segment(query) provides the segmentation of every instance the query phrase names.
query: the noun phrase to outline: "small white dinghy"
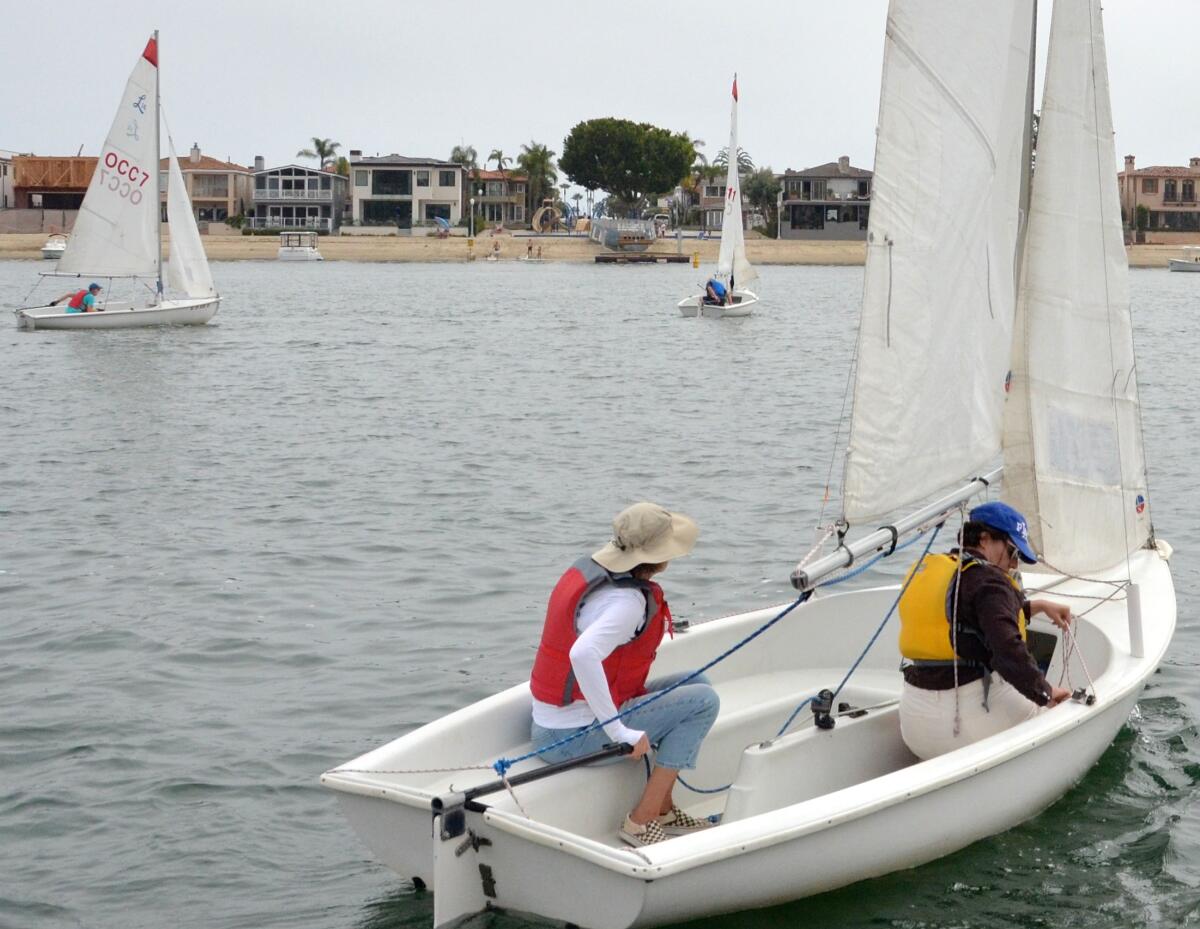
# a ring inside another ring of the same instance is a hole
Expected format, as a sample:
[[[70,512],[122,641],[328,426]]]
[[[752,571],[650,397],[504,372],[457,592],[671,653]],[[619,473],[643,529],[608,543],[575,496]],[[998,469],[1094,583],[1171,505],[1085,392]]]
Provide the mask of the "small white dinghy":
[[[289,261],[320,261],[324,260],[317,247],[318,237],[317,232],[285,232],[280,234],[280,242],[277,256],[278,260]]]
[[[166,283],[184,296],[168,300],[165,295],[161,245],[158,35],[150,38],[128,81],[65,250],[50,278],[71,278],[80,289],[90,281],[105,282],[97,312],[66,312],[63,305],[26,306],[14,310],[18,328],[28,330],[90,330],[169,325],[195,325],[207,323],[218,310],[219,302],[175,151],[168,134],[169,158],[167,204],[170,238]],[[150,290],[146,299],[120,302],[110,299],[112,280],[123,280]]]
[[[1200,246],[1182,246],[1182,257],[1169,259],[1169,271],[1200,272]]]
[[[42,258],[46,260],[57,260],[61,258],[66,249],[67,241],[67,236],[61,233],[53,233],[48,238],[41,249]]]
[[[1167,545],[1155,539],[1150,519],[1099,0],[1058,0],[1054,8],[1035,177],[1029,178],[1035,1],[965,5],[956,0],[892,0],[888,21],[868,249],[839,530],[879,527],[792,572],[797,602],[708,622],[663,643],[653,674],[705,668],[721,698],[720,713],[676,799],[694,815],[721,815],[715,827],[633,850],[618,843],[616,827],[645,783],[642,765],[547,766],[528,756],[531,694],[525,682],[429,724],[323,775],[355,829],[382,862],[433,891],[435,927],[492,906],[598,929],[648,926],[780,903],[931,861],[1034,817],[1084,777],[1121,728],[1172,639],[1177,613]],[[1003,457],[1005,497],[1023,512],[1043,564],[1023,577],[1029,595],[1069,605],[1076,617],[1068,634],[1035,615],[1031,625],[1054,645],[1046,677],[1075,697],[1004,732],[918,762],[901,739],[897,585],[827,593],[852,563],[858,570],[907,546],[905,564],[925,550],[950,548],[966,502],[996,486]],[[944,166],[937,183],[927,184],[930,165]],[[911,133],[916,124],[940,126],[939,133]]]
[[[750,316],[759,299],[756,293],[748,288],[757,280],[757,273],[746,257],[741,202],[740,178],[737,161],[738,145],[737,117],[738,103],[737,77],[735,73],[732,88],[732,106],[725,203],[722,219],[721,243],[715,277],[728,287],[727,304],[717,305],[705,302],[705,289],[703,285],[699,293],[686,297],[676,305],[683,317],[703,316],[709,318],[741,317]]]

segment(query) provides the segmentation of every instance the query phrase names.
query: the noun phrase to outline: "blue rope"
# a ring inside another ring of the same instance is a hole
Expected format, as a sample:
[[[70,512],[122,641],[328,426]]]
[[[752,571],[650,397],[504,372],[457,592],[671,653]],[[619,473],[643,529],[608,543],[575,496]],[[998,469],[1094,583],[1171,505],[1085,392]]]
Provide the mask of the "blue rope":
[[[832,699],[836,699],[850,678],[865,658],[881,634],[897,608],[901,599],[915,575],[914,571],[905,581],[893,603],[863,650],[851,666],[834,692]],[[783,735],[799,713],[814,700],[811,695],[797,706],[776,734],[776,738]],[[878,555],[855,572],[834,579],[819,586],[831,586],[854,576],[887,555]],[[943,524],[938,524],[932,532],[922,555],[922,560],[929,552]],[[896,549],[899,550],[914,543],[926,534],[926,530]]]
[[[500,758],[492,766],[499,776],[504,777],[511,767],[520,762],[537,756],[542,753],[569,743],[624,717],[656,701],[681,686],[688,683],[762,634],[811,597],[813,591],[805,591],[792,603],[780,611],[776,616],[703,666],[692,672],[662,691],[657,691],[638,703],[606,720],[597,722],[572,734],[547,745],[538,750],[531,751],[512,759]]]

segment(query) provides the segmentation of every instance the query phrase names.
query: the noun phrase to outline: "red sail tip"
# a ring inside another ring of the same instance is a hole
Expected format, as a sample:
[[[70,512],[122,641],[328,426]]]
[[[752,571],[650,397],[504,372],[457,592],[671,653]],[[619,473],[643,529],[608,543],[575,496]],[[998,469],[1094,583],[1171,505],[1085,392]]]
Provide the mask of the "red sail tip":
[[[733,99],[736,101],[738,98],[737,80],[736,75],[733,81],[732,92]]]
[[[143,53],[143,57],[149,62],[156,67],[158,66],[157,47],[157,42],[155,38],[151,37],[148,42]]]

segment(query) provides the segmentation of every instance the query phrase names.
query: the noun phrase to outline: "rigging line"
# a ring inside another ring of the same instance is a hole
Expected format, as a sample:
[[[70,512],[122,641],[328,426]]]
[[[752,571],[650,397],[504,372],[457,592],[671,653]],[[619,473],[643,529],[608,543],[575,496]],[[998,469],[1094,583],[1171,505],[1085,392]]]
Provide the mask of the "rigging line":
[[[817,521],[818,528],[822,525],[824,518],[824,513],[830,497],[830,488],[832,481],[832,474],[837,460],[842,426],[846,421],[846,410],[847,404],[851,397],[857,367],[862,325],[861,306],[855,336],[855,342],[847,372],[841,407],[835,429],[835,435],[821,504]]]
[[[950,622],[952,652],[955,657],[952,663],[953,667],[954,693],[955,708],[953,728],[953,736],[958,738],[961,728],[959,682],[959,667],[957,641],[959,605],[960,600],[961,580],[964,569],[965,552],[963,546],[963,531],[967,514],[964,500],[959,507],[960,514],[959,551],[955,581],[953,607]]]
[[[1110,365],[1113,372],[1117,370],[1113,325],[1109,274],[1108,243],[1105,235],[1106,221],[1105,212],[1104,179],[1107,175],[1103,163],[1100,149],[1105,146],[1097,144],[1095,148],[1100,215],[1100,238],[1104,259],[1103,283],[1105,296],[1107,332],[1110,352]],[[1116,395],[1115,382],[1110,383],[1110,395],[1113,411],[1115,436],[1120,474],[1120,499],[1127,578],[1132,582],[1132,572],[1129,545],[1130,536],[1125,481],[1125,460],[1122,448],[1120,410]],[[1094,132],[1099,142],[1100,118],[1100,104],[1097,79],[1096,40],[1098,35],[1102,36],[1102,24],[1099,18],[1098,0],[1093,0],[1088,4],[1089,20],[1089,54],[1094,126]],[[1111,127],[1111,111],[1108,122]]]

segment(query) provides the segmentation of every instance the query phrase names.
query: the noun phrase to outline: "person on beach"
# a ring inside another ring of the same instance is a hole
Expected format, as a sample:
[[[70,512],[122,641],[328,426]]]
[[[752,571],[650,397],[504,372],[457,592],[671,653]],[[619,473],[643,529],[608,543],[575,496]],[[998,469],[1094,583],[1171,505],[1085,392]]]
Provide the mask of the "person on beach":
[[[904,681],[899,710],[902,737],[911,751],[921,759],[932,758],[1005,730],[1069,699],[1070,691],[1049,684],[1027,646],[1027,620],[1039,611],[1065,631],[1072,620],[1068,606],[1045,600],[1027,601],[1014,575],[1021,560],[1032,565],[1037,560],[1028,540],[1026,521],[1017,510],[997,500],[972,509],[960,535],[961,548],[946,554],[928,554],[910,568],[911,579],[900,600],[900,643]]]
[[[89,285],[88,289],[70,292],[59,297],[50,302],[49,306],[56,306],[64,300],[70,300],[65,313],[96,312],[100,311],[96,305],[97,296],[103,288],[98,284],[93,282]]]
[[[542,257],[542,246],[539,244],[537,247],[536,258],[541,259]]]
[[[533,245],[532,241],[527,242],[527,251],[526,258],[530,260],[533,256]]]
[[[728,291],[725,285],[720,281],[714,278],[708,280],[705,286],[705,290],[704,303],[708,305],[725,305],[728,297]]]
[[[699,530],[690,518],[643,501],[620,512],[613,521],[614,539],[590,556],[582,557],[561,576],[551,595],[530,682],[533,697],[531,735],[534,750],[547,762],[561,762],[596,751],[611,741],[633,746],[632,758],[638,759],[655,749],[654,765],[641,798],[625,818],[617,835],[632,846],[644,846],[709,826],[708,821],[691,816],[675,805],[671,792],[681,770],[695,768],[699,748],[717,716],[720,697],[702,674],[643,707],[613,719],[653,696],[687,677],[687,673],[647,679],[662,636],[672,634],[671,614],[660,586],[652,580],[673,559],[691,552]],[[565,744],[555,744],[594,726],[597,721],[605,724]]]

